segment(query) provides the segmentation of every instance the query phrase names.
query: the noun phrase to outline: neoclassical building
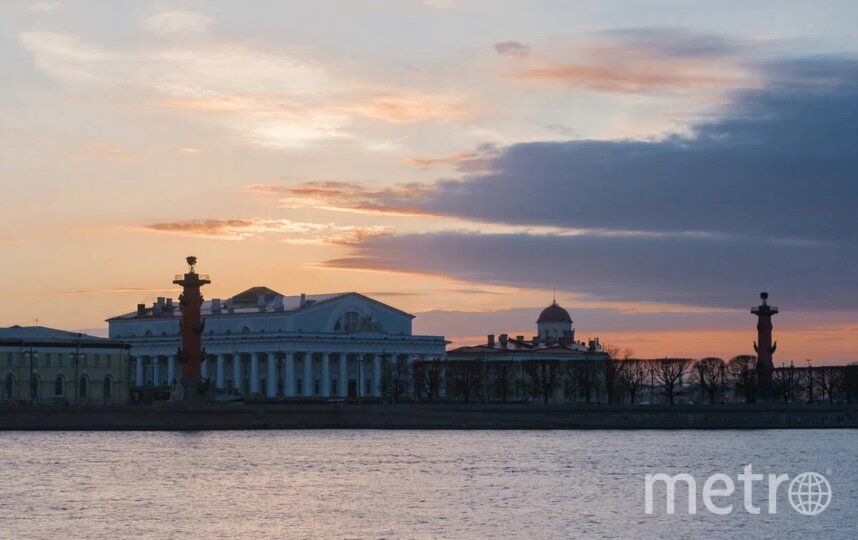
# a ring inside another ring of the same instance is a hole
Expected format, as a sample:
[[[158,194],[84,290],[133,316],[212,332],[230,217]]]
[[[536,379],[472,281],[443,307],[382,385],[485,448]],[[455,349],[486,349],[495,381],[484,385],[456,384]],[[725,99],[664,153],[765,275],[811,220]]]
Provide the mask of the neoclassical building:
[[[227,299],[215,298],[204,302],[201,310],[204,324],[202,335],[207,360],[202,363],[202,376],[214,385],[218,396],[262,397],[271,399],[314,398],[383,397],[397,365],[444,358],[446,342],[442,336],[412,335],[412,315],[356,292],[316,295],[285,296],[266,287],[254,287]],[[150,306],[139,304],[135,311],[108,319],[110,338],[130,343],[133,358],[132,393],[166,397],[171,383],[179,376],[177,353],[180,343],[180,311],[178,303],[169,298],[159,298]]]
[[[129,351],[127,345],[121,342],[79,333],[38,326],[25,327],[14,326],[0,329],[0,373],[3,377],[1,401],[8,403],[52,403],[56,404],[75,403],[79,404],[121,402],[127,401],[129,394]]]
[[[446,377],[446,395],[452,399],[525,400],[541,397],[548,402],[570,400],[575,379],[597,375],[600,363],[609,359],[609,354],[602,349],[598,338],[576,341],[572,318],[568,312],[554,301],[539,314],[536,336],[528,338],[522,335],[512,337],[505,333],[488,335],[484,343],[451,349],[447,354]]]

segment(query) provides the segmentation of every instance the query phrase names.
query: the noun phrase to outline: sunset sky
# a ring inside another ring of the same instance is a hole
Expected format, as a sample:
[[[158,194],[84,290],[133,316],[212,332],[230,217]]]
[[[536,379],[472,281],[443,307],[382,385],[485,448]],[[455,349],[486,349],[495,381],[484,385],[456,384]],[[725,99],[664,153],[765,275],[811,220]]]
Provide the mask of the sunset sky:
[[[46,1],[0,3],[0,295],[0,326],[33,324],[103,333],[105,319],[162,296],[178,296],[171,281],[191,253],[213,280],[206,297],[226,297],[259,284],[286,294],[358,291],[415,314],[415,332],[444,335],[457,344],[480,342],[486,333],[534,334],[536,317],[553,295],[571,312],[579,338],[595,337],[641,357],[752,354],[756,323],[749,310],[765,289],[782,312],[775,318],[776,362],[839,363],[858,359],[858,2],[555,1],[405,0],[282,2],[72,2]]]

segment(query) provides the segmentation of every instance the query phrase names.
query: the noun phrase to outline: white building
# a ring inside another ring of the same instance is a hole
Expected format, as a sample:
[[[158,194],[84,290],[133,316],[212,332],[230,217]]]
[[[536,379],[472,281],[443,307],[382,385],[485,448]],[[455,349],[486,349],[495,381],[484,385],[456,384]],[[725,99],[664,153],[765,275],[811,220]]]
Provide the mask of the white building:
[[[266,287],[254,287],[227,299],[213,299],[202,304],[203,346],[209,359],[202,363],[202,375],[214,383],[218,394],[281,398],[382,397],[390,367],[401,363],[444,358],[446,342],[442,336],[416,336],[412,334],[412,315],[355,292],[319,295],[284,296]],[[132,390],[157,389],[166,392],[171,382],[181,376],[176,354],[180,344],[180,308],[170,298],[159,298],[152,306],[139,305],[136,311],[108,319],[110,337],[130,343],[133,358]]]

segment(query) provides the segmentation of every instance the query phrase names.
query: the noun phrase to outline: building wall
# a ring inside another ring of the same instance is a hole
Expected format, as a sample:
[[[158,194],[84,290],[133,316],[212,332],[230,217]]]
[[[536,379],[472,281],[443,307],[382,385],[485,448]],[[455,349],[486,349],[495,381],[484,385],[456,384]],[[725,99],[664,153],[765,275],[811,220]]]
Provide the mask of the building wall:
[[[5,402],[73,402],[85,404],[90,403],[126,402],[129,395],[129,355],[127,349],[115,348],[97,348],[83,347],[79,349],[70,347],[42,345],[24,349],[17,347],[0,347],[0,399]],[[104,384],[107,376],[111,377],[112,385],[110,394],[106,396]],[[86,395],[81,395],[80,379],[86,379]],[[57,377],[61,377],[63,382],[61,394],[57,394]],[[31,375],[36,380],[35,393],[31,394]],[[75,365],[75,354],[80,354],[79,362]]]

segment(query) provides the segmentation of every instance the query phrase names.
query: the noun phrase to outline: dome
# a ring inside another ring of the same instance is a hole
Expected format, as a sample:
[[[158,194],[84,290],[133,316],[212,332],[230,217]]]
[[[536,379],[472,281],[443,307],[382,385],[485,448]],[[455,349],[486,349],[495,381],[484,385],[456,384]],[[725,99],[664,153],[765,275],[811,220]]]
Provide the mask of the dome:
[[[573,323],[568,311],[558,305],[556,301],[542,311],[536,323],[550,323],[554,322]]]

